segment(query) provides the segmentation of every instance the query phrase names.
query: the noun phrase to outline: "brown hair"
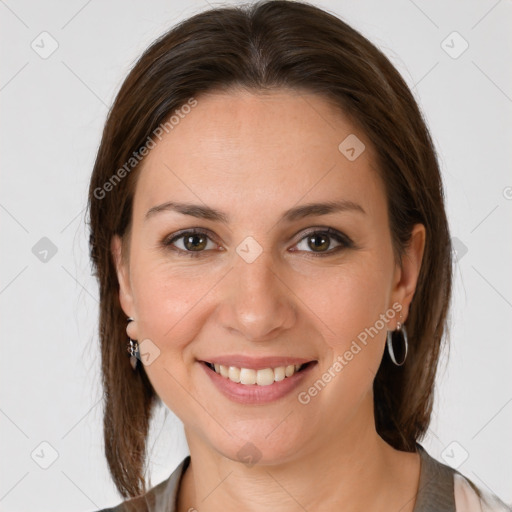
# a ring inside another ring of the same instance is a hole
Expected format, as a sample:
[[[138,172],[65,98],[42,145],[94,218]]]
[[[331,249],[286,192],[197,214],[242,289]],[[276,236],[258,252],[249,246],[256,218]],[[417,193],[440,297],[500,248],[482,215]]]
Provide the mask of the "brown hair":
[[[129,234],[137,165],[130,171],[113,176],[142,148],[157,127],[168,120],[175,110],[203,92],[240,87],[256,92],[281,88],[288,88],[321,94],[354,120],[374,145],[378,159],[376,163],[386,189],[391,232],[396,261],[400,262],[414,223],[422,223],[426,229],[426,245],[417,285],[406,322],[409,339],[409,355],[404,367],[397,367],[385,356],[374,381],[374,407],[377,432],[396,449],[411,451],[427,429],[432,411],[435,375],[450,301],[452,282],[452,253],[441,178],[434,146],[422,115],[406,83],[384,54],[359,33],[337,17],[310,4],[293,1],[263,1],[252,5],[211,9],[183,21],[152,44],[143,54],[124,81],[106,121],[91,179],[89,192],[90,250],[100,289],[100,309],[99,328],[104,399],[104,443],[109,469],[118,490],[125,497],[134,497],[147,492],[144,476],[147,437],[154,405],[159,400],[140,363],[137,371],[133,371],[127,359],[126,317],[119,304],[119,286],[110,246],[112,236]]]

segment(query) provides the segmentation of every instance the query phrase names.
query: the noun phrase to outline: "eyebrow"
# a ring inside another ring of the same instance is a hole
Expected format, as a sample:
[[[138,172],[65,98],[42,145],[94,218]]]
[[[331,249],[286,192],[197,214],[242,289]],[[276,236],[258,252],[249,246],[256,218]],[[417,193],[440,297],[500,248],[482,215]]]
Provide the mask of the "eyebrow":
[[[310,216],[319,216],[339,212],[349,211],[358,212],[366,215],[366,211],[358,204],[352,201],[346,200],[339,200],[320,203],[312,203],[306,204],[292,208],[284,212],[279,222],[292,222]],[[229,226],[229,217],[226,213],[204,205],[176,202],[171,201],[149,208],[145,216],[145,220],[161,212],[168,211],[174,211],[182,214],[199,218],[223,223]]]

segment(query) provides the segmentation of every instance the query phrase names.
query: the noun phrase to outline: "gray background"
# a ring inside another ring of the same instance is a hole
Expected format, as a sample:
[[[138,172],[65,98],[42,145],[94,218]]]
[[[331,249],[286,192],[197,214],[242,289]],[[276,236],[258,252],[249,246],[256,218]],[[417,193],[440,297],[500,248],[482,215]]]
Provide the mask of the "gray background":
[[[1,166],[0,217],[2,232],[0,279],[0,295],[2,344],[0,402],[0,510],[5,511],[89,511],[121,501],[110,479],[102,451],[101,396],[97,334],[98,290],[90,271],[84,214],[87,186],[106,114],[125,75],[146,46],[178,21],[208,7],[208,2],[92,0],[52,1],[0,1],[1,64],[0,95],[2,117],[0,143]],[[512,99],[511,43],[512,1],[365,1],[316,1],[316,5],[332,10],[359,30],[386,53],[410,85],[426,117],[437,147],[445,183],[449,219],[458,257],[455,280],[450,359],[444,355],[439,374],[435,409],[429,435],[422,443],[433,456],[457,467],[477,484],[512,503],[512,385],[510,377],[512,321],[512,229],[511,121]],[[150,438],[152,486],[168,476],[187,451],[181,425],[171,412],[167,417],[160,410]]]

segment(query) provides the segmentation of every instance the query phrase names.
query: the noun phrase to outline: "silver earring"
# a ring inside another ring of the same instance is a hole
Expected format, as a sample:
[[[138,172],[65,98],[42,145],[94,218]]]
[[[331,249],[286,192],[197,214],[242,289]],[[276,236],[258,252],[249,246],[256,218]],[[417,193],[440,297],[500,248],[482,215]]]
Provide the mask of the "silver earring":
[[[130,354],[130,363],[134,372],[137,368],[138,360],[140,359],[139,346],[137,341],[130,338],[128,338],[127,350]],[[133,318],[129,317],[127,320],[128,323],[134,320]]]
[[[406,330],[405,325],[398,321],[396,331],[387,331],[387,347],[389,355],[393,363],[397,366],[402,366],[405,362],[408,352],[408,339]],[[396,359],[394,352],[393,345],[393,332],[401,332],[403,340],[404,348],[404,353],[403,360],[399,363]],[[400,312],[400,318],[402,318],[402,314]]]

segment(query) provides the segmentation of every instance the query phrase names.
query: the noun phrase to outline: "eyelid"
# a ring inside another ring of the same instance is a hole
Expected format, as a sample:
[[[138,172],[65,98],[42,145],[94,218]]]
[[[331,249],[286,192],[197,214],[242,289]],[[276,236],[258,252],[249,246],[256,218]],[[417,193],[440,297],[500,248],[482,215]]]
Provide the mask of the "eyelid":
[[[208,235],[212,240],[217,236],[207,228],[196,228],[192,227],[194,228],[189,228],[183,229],[171,234],[164,237],[163,242],[169,243],[182,236],[189,233],[194,234],[204,234]]]
[[[347,236],[342,232],[334,228],[326,226],[314,226],[305,229],[296,235],[298,237],[298,241],[300,241],[304,238],[313,234],[320,233],[328,234],[332,236],[338,236],[342,238],[346,238],[348,243],[349,240]]]

